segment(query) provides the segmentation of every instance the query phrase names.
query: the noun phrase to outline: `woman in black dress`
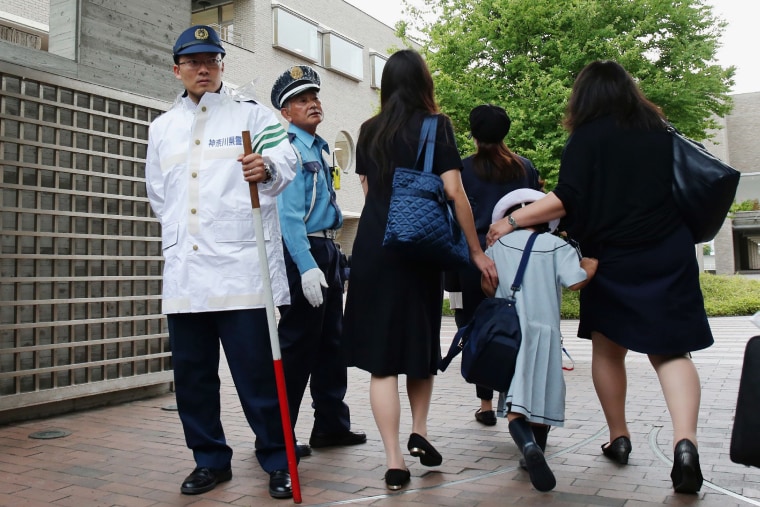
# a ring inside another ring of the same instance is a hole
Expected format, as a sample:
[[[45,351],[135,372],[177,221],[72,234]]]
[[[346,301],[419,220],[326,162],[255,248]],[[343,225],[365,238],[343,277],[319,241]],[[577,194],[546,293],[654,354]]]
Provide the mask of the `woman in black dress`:
[[[674,463],[671,476],[675,492],[696,493],[703,483],[696,444],[697,424],[701,390],[698,374],[689,353],[709,347],[713,342],[704,307],[692,237],[680,217],[671,193],[673,172],[672,141],[659,108],[646,99],[630,75],[619,64],[609,61],[594,61],[578,74],[568,105],[565,124],[571,134],[562,156],[558,184],[553,192],[492,225],[487,236],[488,245],[518,227],[545,222],[553,218],[566,217],[566,231],[580,242],[584,254],[600,259],[596,276],[581,293],[579,337],[592,339],[592,377],[610,432],[610,443],[602,446],[603,455],[620,464],[626,464],[632,448],[625,415],[626,379],[625,357],[629,349],[647,355],[657,374],[672,419],[674,439]]]
[[[392,54],[384,68],[381,83],[381,111],[362,125],[357,148],[357,172],[360,176],[366,198],[352,252],[352,261],[344,320],[343,347],[348,365],[358,367],[371,373],[370,403],[385,448],[388,470],[384,476],[388,489],[399,489],[409,482],[410,476],[400,446],[400,399],[398,389],[398,375],[407,375],[406,387],[412,414],[412,433],[406,446],[425,466],[438,466],[442,460],[441,456],[427,440],[427,419],[435,375],[440,357],[440,331],[443,294],[442,271],[437,266],[410,260],[382,246],[389,208],[394,167],[414,167],[422,122],[425,117],[438,113],[432,79],[424,61],[416,51],[404,50]],[[432,172],[441,176],[446,194],[454,203],[456,215],[468,242],[472,262],[490,279],[496,280],[495,265],[483,252],[476,235],[471,210],[460,177],[461,164],[450,119],[439,114]]]

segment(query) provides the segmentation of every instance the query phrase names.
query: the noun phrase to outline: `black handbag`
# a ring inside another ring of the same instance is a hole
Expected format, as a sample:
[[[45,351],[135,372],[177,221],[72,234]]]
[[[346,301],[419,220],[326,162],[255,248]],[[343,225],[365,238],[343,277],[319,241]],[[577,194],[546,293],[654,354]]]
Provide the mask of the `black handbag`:
[[[539,233],[534,231],[529,238],[524,249],[514,280],[511,286],[512,294],[509,298],[486,298],[477,307],[470,322],[457,332],[446,356],[439,361],[439,369],[444,372],[453,358],[462,352],[461,372],[466,382],[488,387],[499,392],[507,392],[510,388],[522,339],[521,328],[515,304],[515,293],[519,291],[532,247]]]
[[[672,193],[676,204],[685,223],[691,232],[695,243],[709,242],[715,237],[724,222],[734,200],[740,177],[740,173],[710,153],[700,144],[684,136],[672,124],[666,129],[672,134],[673,150],[673,176]]]
[[[730,458],[732,462],[749,466],[760,467],[760,441],[757,437],[760,433],[760,385],[760,335],[751,338],[747,344],[745,351],[733,428],[730,446]]]
[[[469,265],[469,247],[444,192],[442,179],[432,171],[437,123],[437,116],[430,116],[423,121],[414,169],[396,167],[394,174],[392,192],[383,245],[412,259],[437,265],[443,269],[456,269]],[[418,169],[423,149],[425,153],[422,171]]]

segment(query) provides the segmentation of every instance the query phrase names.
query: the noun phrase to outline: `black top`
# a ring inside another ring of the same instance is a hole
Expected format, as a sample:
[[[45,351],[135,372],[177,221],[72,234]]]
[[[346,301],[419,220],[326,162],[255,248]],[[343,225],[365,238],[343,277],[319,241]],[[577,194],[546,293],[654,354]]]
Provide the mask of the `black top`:
[[[476,229],[482,249],[485,249],[485,237],[492,222],[492,215],[495,205],[503,196],[512,191],[521,188],[540,189],[538,172],[530,160],[517,155],[525,169],[525,176],[503,183],[485,181],[478,177],[473,168],[474,155],[463,159],[462,179],[463,185],[471,205]]]
[[[606,116],[579,127],[570,137],[562,154],[558,185],[553,191],[562,202],[567,213],[564,225],[570,236],[583,244],[626,246],[659,240],[671,233],[682,223],[672,197],[672,143],[670,134],[663,130],[647,131],[620,127],[612,117]]]
[[[463,159],[462,181],[472,208],[476,230],[481,248],[486,249],[485,238],[491,224],[493,211],[496,204],[503,196],[512,191],[521,188],[540,189],[538,172],[530,160],[518,155],[525,170],[525,176],[503,183],[490,182],[481,179],[475,172],[473,168],[474,155]],[[463,308],[455,311],[456,323],[460,327],[470,321],[477,305],[486,297],[481,288],[481,273],[472,263],[465,268],[455,271],[450,271],[445,274],[445,289],[450,292],[461,292]]]

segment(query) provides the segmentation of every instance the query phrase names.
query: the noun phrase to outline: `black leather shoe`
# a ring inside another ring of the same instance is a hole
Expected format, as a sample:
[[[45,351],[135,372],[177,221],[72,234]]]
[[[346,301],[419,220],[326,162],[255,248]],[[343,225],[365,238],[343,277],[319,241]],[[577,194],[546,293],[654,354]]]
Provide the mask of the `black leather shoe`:
[[[293,494],[292,490],[290,474],[287,470],[277,470],[270,473],[269,490],[270,496],[277,499],[284,499],[291,498]]]
[[[311,456],[312,454],[312,449],[310,445],[302,443],[303,442],[297,441],[296,440],[296,444],[297,452],[300,457],[304,457]]]
[[[232,473],[230,468],[220,470],[202,467],[197,467],[183,482],[181,486],[181,493],[191,495],[199,494],[207,492],[215,488],[217,484],[231,480]]]
[[[410,436],[407,447],[411,455],[420,459],[420,463],[425,466],[439,466],[442,462],[442,455],[423,437],[416,433],[412,433]]]
[[[350,430],[344,433],[332,434],[325,434],[312,432],[309,442],[312,448],[320,448],[336,446],[345,446],[362,444],[366,442],[366,434],[363,432],[354,432]]]
[[[703,482],[703,478],[700,467],[698,453],[694,444],[687,439],[682,439],[676,445],[674,453],[674,461],[671,476],[675,492],[679,493],[696,494],[700,489]]]
[[[536,442],[543,454],[544,452],[545,454],[548,437],[548,434],[550,430],[550,426],[546,425],[532,424],[530,426]],[[519,458],[519,465],[522,469],[527,470],[527,465],[524,457]]]
[[[400,489],[410,482],[410,471],[401,469],[388,469],[385,474],[384,478],[386,486],[389,490],[398,490]]]
[[[482,409],[478,409],[475,414],[475,419],[480,423],[486,426],[492,426],[496,425],[497,421],[496,416],[494,411],[492,410],[483,411]]]
[[[621,465],[627,465],[632,448],[631,440],[625,436],[621,436],[611,442],[611,443],[602,445],[602,451],[605,456]]]

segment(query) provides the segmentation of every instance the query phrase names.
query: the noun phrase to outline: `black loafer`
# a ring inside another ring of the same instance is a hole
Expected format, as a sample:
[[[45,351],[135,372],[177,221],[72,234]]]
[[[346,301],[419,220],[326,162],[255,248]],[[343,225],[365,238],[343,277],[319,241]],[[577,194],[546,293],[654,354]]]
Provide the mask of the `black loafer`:
[[[388,469],[385,474],[384,478],[387,488],[394,491],[400,489],[410,482],[410,471],[402,469]]]
[[[347,432],[335,434],[325,434],[312,432],[309,442],[312,448],[320,448],[336,446],[345,446],[362,444],[366,442],[366,434],[363,432],[354,432],[349,430]]]
[[[270,473],[269,490],[270,496],[277,499],[284,499],[291,498],[293,494],[292,490],[290,474],[287,470],[277,470]]]
[[[556,480],[544,457],[543,453],[537,444],[530,442],[524,446],[523,453],[526,469],[529,475],[532,485],[539,491],[544,492],[551,491],[556,485]]]
[[[625,436],[621,436],[611,442],[611,443],[602,445],[602,451],[605,456],[621,465],[627,465],[632,448],[631,440]]]
[[[217,484],[231,480],[232,475],[231,468],[221,470],[202,467],[197,467],[183,482],[181,486],[181,493],[191,495],[204,493],[210,491],[215,488]]]
[[[407,447],[411,455],[420,459],[420,463],[425,466],[439,466],[442,462],[442,455],[423,437],[416,433],[412,433],[410,436]]]
[[[695,494],[700,490],[703,482],[703,478],[700,467],[698,453],[695,445],[687,439],[682,439],[677,443],[674,453],[674,461],[671,475],[674,491],[678,493]]]
[[[483,411],[482,409],[478,409],[475,414],[475,419],[480,423],[487,426],[493,426],[497,424],[497,419],[494,411],[492,410]]]
[[[302,443],[303,442],[297,441],[296,442],[296,446],[297,452],[300,457],[304,457],[311,456],[312,454],[312,449],[310,445]]]

